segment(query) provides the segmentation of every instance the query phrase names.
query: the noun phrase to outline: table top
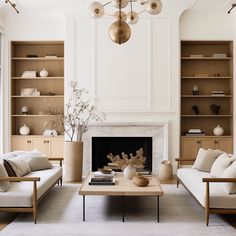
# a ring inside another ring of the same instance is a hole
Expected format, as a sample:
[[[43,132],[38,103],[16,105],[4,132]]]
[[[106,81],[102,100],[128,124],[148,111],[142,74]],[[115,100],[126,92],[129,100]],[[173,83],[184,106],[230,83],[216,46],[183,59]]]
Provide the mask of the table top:
[[[124,177],[122,172],[116,172],[114,177],[115,179],[115,185],[89,185],[90,178],[94,176],[94,173],[90,173],[87,177],[83,182],[80,188],[79,193],[81,195],[97,195],[118,196],[161,196],[163,195],[163,191],[161,187],[160,183],[156,176],[152,175],[144,176],[149,179],[149,183],[148,186],[144,187],[140,187],[135,185],[132,180],[129,180]]]

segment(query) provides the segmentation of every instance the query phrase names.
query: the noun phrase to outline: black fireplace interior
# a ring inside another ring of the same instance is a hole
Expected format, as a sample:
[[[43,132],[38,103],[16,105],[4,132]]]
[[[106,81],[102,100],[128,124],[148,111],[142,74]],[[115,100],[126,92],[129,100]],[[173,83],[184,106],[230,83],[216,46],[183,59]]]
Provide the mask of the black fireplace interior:
[[[92,171],[97,171],[98,168],[102,168],[105,166],[107,166],[110,161],[107,157],[108,154],[111,153],[114,155],[120,155],[120,157],[122,152],[123,152],[127,154],[133,153],[133,155],[135,155],[137,150],[141,149],[142,147],[144,151],[144,155],[146,158],[145,166],[144,170],[147,171],[146,170],[151,172],[152,170],[152,137],[92,137]]]

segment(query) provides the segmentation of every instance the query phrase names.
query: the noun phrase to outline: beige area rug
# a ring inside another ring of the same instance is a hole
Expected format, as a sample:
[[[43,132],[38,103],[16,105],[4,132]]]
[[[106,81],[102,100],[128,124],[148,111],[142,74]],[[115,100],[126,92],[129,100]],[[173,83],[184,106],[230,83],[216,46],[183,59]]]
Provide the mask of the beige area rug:
[[[33,223],[32,214],[28,213],[21,214],[10,224],[0,232],[0,236],[23,236],[27,235],[42,236],[48,236],[52,235],[63,236],[103,236],[107,235],[118,236],[124,235],[147,236],[164,236],[177,235],[182,236],[187,235],[196,236],[203,235],[225,236],[236,235],[236,230],[220,217],[216,215],[210,216],[210,226],[206,228],[204,220],[204,211],[181,185],[178,190],[175,185],[163,185],[165,195],[160,198],[160,224],[156,220],[156,198],[148,197],[132,197],[127,199],[126,204],[126,215],[124,224],[121,220],[122,199],[118,197],[88,196],[86,199],[86,222],[82,222],[82,197],[78,195],[79,184],[65,184],[62,187],[56,186],[39,205],[38,220],[36,225]]]

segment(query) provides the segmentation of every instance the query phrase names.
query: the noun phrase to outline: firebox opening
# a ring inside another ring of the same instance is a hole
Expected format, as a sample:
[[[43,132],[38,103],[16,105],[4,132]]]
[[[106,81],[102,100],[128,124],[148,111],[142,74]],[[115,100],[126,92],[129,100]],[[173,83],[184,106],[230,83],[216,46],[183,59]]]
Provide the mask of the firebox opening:
[[[140,148],[143,152],[143,155],[145,158],[144,168],[137,170],[141,172],[143,171],[152,172],[152,137],[92,137],[92,171],[97,171],[98,168],[110,167],[112,162],[108,159],[108,155],[113,154],[113,156],[119,155],[122,160],[122,155],[127,155],[129,159],[140,155]],[[121,171],[121,168],[112,168],[117,171]]]

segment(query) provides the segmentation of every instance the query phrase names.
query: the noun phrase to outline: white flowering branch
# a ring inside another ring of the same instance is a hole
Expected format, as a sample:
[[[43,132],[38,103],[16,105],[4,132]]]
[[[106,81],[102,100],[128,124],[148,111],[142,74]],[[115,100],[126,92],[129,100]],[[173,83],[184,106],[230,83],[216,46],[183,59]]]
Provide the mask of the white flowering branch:
[[[67,134],[71,142],[75,139],[77,141],[82,141],[82,137],[85,132],[87,131],[87,127],[90,120],[101,121],[105,120],[105,114],[97,111],[92,103],[87,97],[88,91],[82,88],[78,88],[76,82],[72,82],[74,83],[71,83],[72,90],[71,97],[70,95],[67,105],[66,103],[65,114],[61,118],[62,125],[64,128],[65,133]]]

